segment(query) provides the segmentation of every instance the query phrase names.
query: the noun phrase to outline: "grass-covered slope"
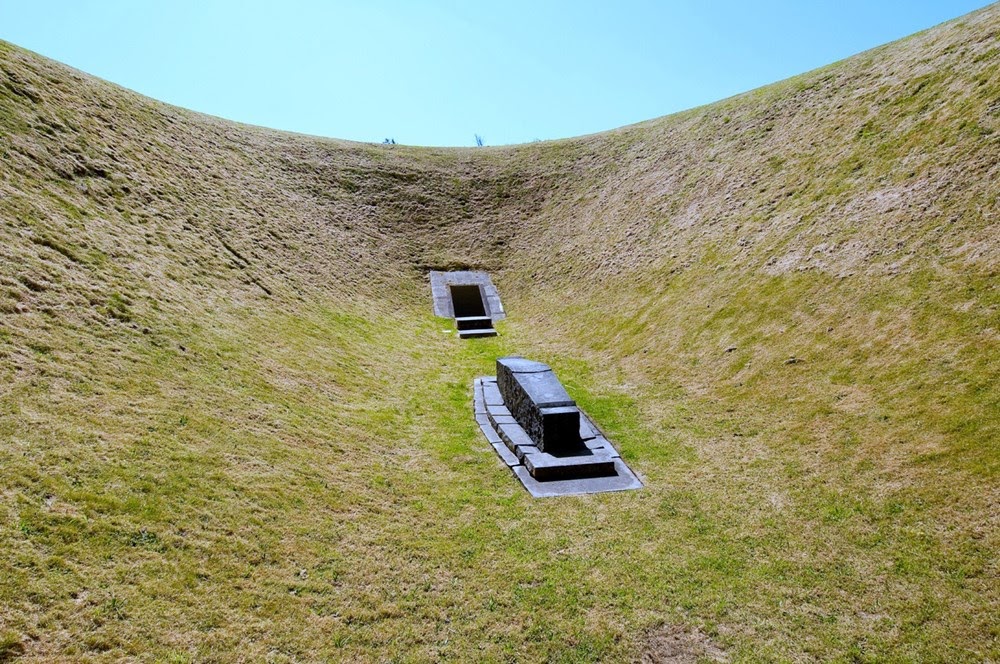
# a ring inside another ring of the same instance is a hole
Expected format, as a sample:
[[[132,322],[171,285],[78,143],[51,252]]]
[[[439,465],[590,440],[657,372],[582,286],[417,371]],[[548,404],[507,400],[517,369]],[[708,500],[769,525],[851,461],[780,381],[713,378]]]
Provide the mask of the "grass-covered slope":
[[[344,143],[236,125],[160,104],[0,42],[0,658],[180,661],[587,661],[698,655],[743,660],[969,661],[1000,658],[997,578],[1000,411],[1000,8],[995,7],[812,73],[702,108],[595,136],[502,149],[424,149]],[[548,361],[648,484],[639,492],[539,501],[526,495],[480,436],[470,415],[471,380],[511,351]],[[459,342],[431,312],[425,270],[452,266],[491,269],[510,314],[499,339]]]

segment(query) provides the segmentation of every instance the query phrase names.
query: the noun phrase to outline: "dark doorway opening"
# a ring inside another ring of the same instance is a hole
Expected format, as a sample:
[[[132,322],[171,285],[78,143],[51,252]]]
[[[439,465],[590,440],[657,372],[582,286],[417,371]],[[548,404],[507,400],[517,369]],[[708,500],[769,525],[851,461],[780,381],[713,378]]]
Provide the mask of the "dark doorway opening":
[[[488,313],[483,291],[480,285],[476,284],[469,285],[451,284],[449,286],[457,330],[461,338],[492,336],[496,334],[491,317]]]
[[[456,285],[452,284],[450,288],[455,318],[480,317],[486,317],[486,312],[481,290],[479,285]]]

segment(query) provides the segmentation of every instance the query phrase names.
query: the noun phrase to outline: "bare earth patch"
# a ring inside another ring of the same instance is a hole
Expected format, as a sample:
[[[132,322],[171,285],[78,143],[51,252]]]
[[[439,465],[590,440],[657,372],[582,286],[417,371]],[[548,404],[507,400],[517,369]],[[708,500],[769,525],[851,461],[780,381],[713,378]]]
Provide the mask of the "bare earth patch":
[[[650,633],[640,660],[641,664],[694,664],[698,662],[729,662],[728,655],[705,634],[699,630],[673,625],[663,625]]]

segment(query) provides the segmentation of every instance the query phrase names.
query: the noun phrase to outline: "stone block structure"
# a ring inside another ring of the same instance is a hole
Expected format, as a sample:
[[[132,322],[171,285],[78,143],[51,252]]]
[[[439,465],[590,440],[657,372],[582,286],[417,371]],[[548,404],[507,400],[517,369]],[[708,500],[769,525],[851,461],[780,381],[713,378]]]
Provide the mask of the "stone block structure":
[[[580,414],[575,402],[570,397],[553,372],[547,365],[518,357],[510,357],[497,360],[497,385],[504,403],[518,423],[541,451],[556,455],[564,455],[579,450],[582,445],[580,434]]]
[[[621,459],[617,452],[592,421],[583,414],[547,365],[518,357],[507,357],[497,360],[497,376],[477,379],[474,384],[475,417],[487,439],[504,462],[515,474],[533,496],[539,497],[601,492],[640,488],[642,483]]]

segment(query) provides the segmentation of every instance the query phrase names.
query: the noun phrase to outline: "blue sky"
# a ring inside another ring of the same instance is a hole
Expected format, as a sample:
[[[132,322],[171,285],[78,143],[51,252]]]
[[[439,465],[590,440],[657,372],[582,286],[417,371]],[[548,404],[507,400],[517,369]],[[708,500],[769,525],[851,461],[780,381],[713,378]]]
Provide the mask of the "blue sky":
[[[621,0],[559,2],[508,0],[494,2],[367,0],[330,1],[112,0],[0,0],[0,38],[169,103],[243,122],[318,135],[375,142],[387,137],[414,145],[471,145],[478,133],[489,146],[571,136],[605,130],[707,103],[809,70],[988,5],[982,0],[683,0],[663,1]]]

